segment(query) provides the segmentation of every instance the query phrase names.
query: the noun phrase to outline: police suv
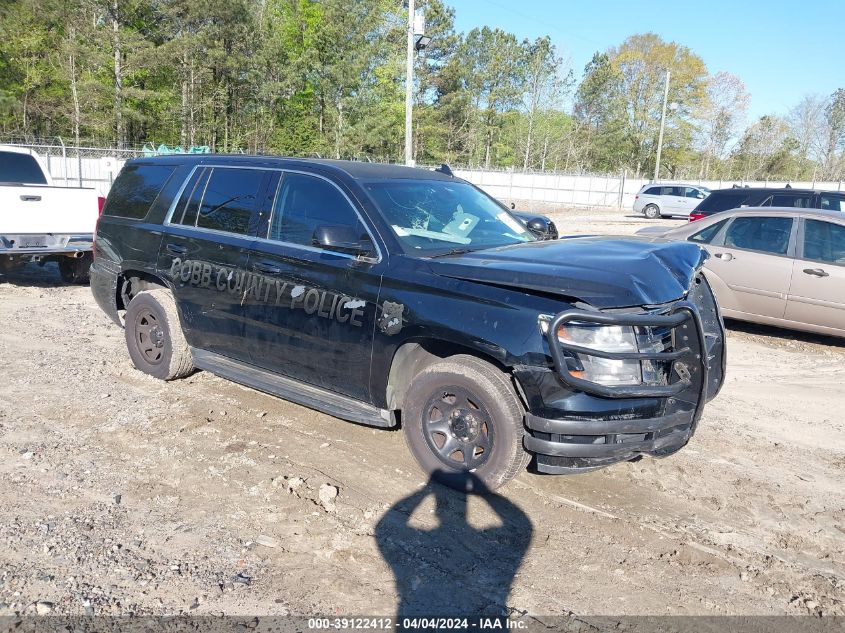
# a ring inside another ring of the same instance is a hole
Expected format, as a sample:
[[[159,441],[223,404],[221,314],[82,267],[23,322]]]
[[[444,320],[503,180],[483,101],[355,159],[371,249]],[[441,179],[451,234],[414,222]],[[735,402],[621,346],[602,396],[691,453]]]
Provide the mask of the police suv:
[[[633,237],[539,240],[493,198],[448,172],[354,162],[234,156],[182,156],[129,160],[113,185],[98,225],[90,286],[99,305],[124,331],[129,354],[136,368],[164,380],[182,378],[198,368],[355,423],[401,429],[420,467],[453,486],[465,488],[479,481],[494,490],[529,465],[541,473],[577,473],[645,455],[666,456],[679,450],[692,438],[706,402],[716,395],[724,381],[724,326],[701,267],[708,255],[691,242],[655,243]]]

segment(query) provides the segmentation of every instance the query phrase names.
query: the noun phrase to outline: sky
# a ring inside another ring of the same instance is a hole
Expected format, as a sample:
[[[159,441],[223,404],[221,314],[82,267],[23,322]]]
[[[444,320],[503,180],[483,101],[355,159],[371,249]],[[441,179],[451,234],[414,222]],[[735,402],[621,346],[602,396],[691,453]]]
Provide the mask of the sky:
[[[445,0],[455,11],[455,30],[466,32],[478,26],[500,27],[521,39],[548,35],[574,71],[578,82],[582,77],[584,68],[594,53],[621,44],[629,35],[654,31],[665,40],[687,46],[702,58],[711,74],[721,71],[733,72],[744,81],[751,96],[748,113],[749,123],[766,114],[784,115],[806,94],[816,93],[826,96],[845,86],[845,41],[841,38],[845,20],[845,0],[707,0],[698,2],[653,0]]]

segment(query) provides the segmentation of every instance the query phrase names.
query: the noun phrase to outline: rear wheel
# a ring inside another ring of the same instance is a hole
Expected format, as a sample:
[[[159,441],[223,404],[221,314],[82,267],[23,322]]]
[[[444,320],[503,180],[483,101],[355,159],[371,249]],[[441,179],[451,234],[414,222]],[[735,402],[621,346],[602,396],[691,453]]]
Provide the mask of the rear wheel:
[[[427,367],[414,378],[407,393],[403,413],[403,431],[410,450],[424,471],[442,483],[467,492],[476,491],[479,487],[494,490],[514,477],[525,468],[531,458],[522,447],[523,429],[523,407],[507,375],[491,365],[472,356],[458,355]]]
[[[125,315],[125,337],[129,354],[136,368],[157,378],[171,380],[186,376],[193,371],[192,355],[182,332],[175,303],[171,293],[166,288],[141,291],[130,302]]]
[[[653,204],[648,204],[644,209],[644,214],[646,218],[651,219],[657,219],[661,217],[661,213],[658,206]]]
[[[91,252],[87,252],[80,257],[60,257],[58,263],[61,279],[66,283],[79,284],[88,283],[90,280],[90,269],[93,257]]]

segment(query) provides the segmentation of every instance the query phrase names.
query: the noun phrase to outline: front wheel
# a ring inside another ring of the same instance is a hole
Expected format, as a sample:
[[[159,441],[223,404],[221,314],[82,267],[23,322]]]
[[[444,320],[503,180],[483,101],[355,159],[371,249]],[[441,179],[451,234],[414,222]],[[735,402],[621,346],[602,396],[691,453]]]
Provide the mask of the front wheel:
[[[129,303],[125,317],[125,338],[129,354],[136,368],[152,376],[165,380],[172,380],[186,376],[193,371],[192,355],[182,332],[174,299],[169,290],[161,288],[139,292]]]
[[[653,204],[648,204],[644,209],[644,214],[646,218],[651,219],[657,219],[661,217],[661,213],[659,207]]]
[[[407,393],[402,417],[404,436],[412,453],[424,471],[442,483],[467,492],[477,491],[478,481],[488,490],[494,490],[514,477],[525,468],[530,458],[523,448],[523,407],[507,375],[488,363],[467,355],[457,355],[428,366],[414,378]]]

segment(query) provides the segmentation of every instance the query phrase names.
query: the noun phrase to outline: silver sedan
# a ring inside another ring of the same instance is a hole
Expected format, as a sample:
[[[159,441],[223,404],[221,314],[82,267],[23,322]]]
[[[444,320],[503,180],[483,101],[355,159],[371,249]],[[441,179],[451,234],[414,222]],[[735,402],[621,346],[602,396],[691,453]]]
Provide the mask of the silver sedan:
[[[700,244],[711,254],[704,271],[725,317],[805,331],[845,337],[845,214],[808,209],[764,207],[736,209],[724,212],[669,230],[652,227],[640,230],[637,235],[664,240],[689,240]]]

